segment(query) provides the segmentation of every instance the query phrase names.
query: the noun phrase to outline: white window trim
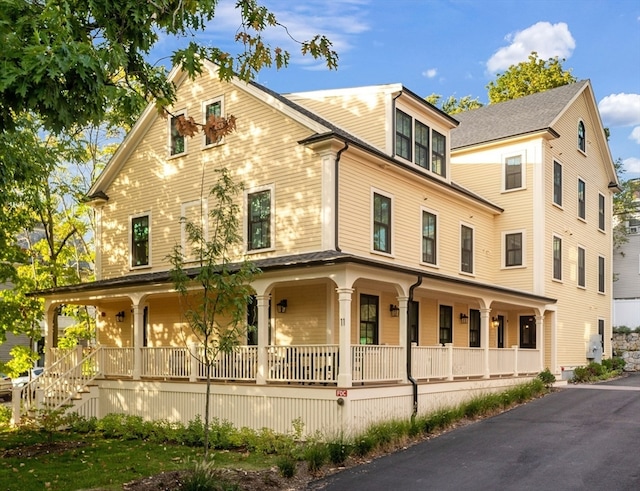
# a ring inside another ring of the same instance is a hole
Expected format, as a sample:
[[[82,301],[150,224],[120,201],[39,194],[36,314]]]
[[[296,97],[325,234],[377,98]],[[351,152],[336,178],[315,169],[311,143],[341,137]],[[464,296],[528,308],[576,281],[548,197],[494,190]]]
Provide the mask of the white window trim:
[[[502,154],[502,163],[501,192],[506,193],[515,192],[524,190],[527,188],[526,173],[526,150],[523,150]],[[507,166],[506,162],[508,158],[517,157],[519,156],[521,159],[521,186],[517,188],[507,189],[506,186],[506,170]]]
[[[171,154],[171,145],[172,135],[171,133],[172,129],[171,127],[172,119],[182,115],[186,118],[188,117],[187,110],[183,108],[183,110],[176,111],[171,115],[167,118],[167,159],[172,159],[180,157],[186,155],[188,152],[188,139],[185,135],[184,140],[184,151],[180,153],[175,154]]]
[[[501,236],[501,265],[502,269],[510,270],[515,269],[521,269],[527,267],[526,258],[526,229],[519,229],[517,230],[502,231]],[[522,248],[521,252],[522,256],[522,265],[508,266],[506,264],[506,235],[515,234],[519,233],[522,237]]]
[[[184,262],[193,262],[198,260],[198,258],[190,257],[186,256],[185,252],[187,249],[186,245],[187,241],[187,236],[185,223],[183,219],[186,215],[186,209],[196,206],[199,207],[202,202],[202,219],[203,233],[205,238],[208,239],[208,227],[209,223],[208,216],[208,202],[206,198],[203,199],[182,203],[181,208],[181,246]]]
[[[587,249],[579,243],[576,247],[576,284],[579,289],[587,289],[587,263],[588,265],[587,256]],[[579,253],[580,248],[584,251],[584,262],[585,282],[584,286],[579,284],[579,272],[580,270]]]
[[[577,149],[581,154],[586,156],[587,154],[588,141],[587,138],[587,126],[583,119],[581,118],[577,121],[576,128],[576,147]],[[585,138],[584,144],[585,148],[584,150],[580,149],[578,142],[578,134],[580,123],[582,123],[584,130],[584,140]]]
[[[465,222],[460,221],[458,229],[459,242],[458,251],[458,261],[459,273],[463,275],[470,276],[475,276],[476,270],[476,237],[475,228],[472,224]],[[472,231],[472,272],[467,272],[462,270],[462,226],[469,227]]]
[[[134,270],[147,269],[152,267],[152,233],[153,231],[151,210],[132,215],[129,216],[128,247],[129,252],[128,265],[130,270]],[[148,256],[148,264],[144,265],[136,266],[133,265],[133,251],[132,247],[133,237],[133,219],[144,217],[148,217],[149,226],[148,249],[149,249]]]
[[[394,239],[395,221],[394,217],[395,213],[395,209],[394,196],[389,193],[373,187],[372,186],[370,194],[370,231],[369,235],[370,253],[386,257],[394,258]],[[389,198],[391,202],[390,232],[390,252],[379,251],[374,248],[374,231],[375,227],[374,220],[374,195],[377,194]]]
[[[440,218],[438,212],[432,209],[425,207],[420,207],[420,212],[419,219],[420,229],[419,238],[420,264],[432,268],[439,268],[440,258],[440,242],[439,237],[440,233]],[[435,249],[436,261],[435,263],[430,263],[422,261],[423,254],[422,243],[423,235],[422,237],[423,225],[423,212],[427,212],[436,216],[436,232],[435,239],[436,245]]]
[[[264,185],[245,190],[243,198],[244,202],[243,234],[244,240],[244,249],[246,254],[258,254],[266,252],[271,252],[276,250],[275,243],[275,227],[276,223],[275,216],[275,183]],[[270,190],[270,242],[271,246],[267,248],[255,249],[249,249],[248,225],[249,217],[249,195],[266,190]]]
[[[585,223],[587,222],[587,210],[588,206],[587,191],[587,180],[578,175],[576,183],[576,215],[577,219]],[[580,181],[584,183],[584,194],[585,214],[584,218],[580,216],[580,206],[579,189],[579,185],[578,185]]]
[[[564,164],[559,160],[553,157],[552,162],[552,205],[562,210],[564,209],[564,204],[566,200],[565,192],[564,191],[565,185]],[[560,187],[562,204],[556,203],[553,194],[554,189],[555,185],[555,165],[556,163],[560,166],[561,170],[561,185]]]
[[[564,252],[564,240],[563,236],[559,234],[553,233],[552,236],[552,243],[551,247],[552,251],[551,258],[551,277],[552,281],[559,283],[563,283],[565,275],[564,274],[565,257]],[[553,248],[554,242],[554,238],[558,238],[561,242],[560,257],[561,263],[560,274],[560,278],[554,278],[554,252]]]
[[[206,123],[207,118],[206,111],[207,106],[215,103],[220,101],[220,109],[221,117],[225,117],[224,95],[222,95],[202,102],[202,116],[203,124],[207,124]],[[203,131],[202,139],[202,143],[203,149],[206,149],[218,146],[224,144],[224,138],[222,138],[217,142],[206,144],[206,135]]]
[[[598,254],[597,258],[598,258],[597,262],[598,266],[597,273],[597,290],[598,294],[602,295],[606,295],[607,285],[607,263],[606,258],[603,254]],[[604,269],[603,273],[604,279],[604,290],[600,290],[600,261],[601,257],[603,260],[603,265]]]

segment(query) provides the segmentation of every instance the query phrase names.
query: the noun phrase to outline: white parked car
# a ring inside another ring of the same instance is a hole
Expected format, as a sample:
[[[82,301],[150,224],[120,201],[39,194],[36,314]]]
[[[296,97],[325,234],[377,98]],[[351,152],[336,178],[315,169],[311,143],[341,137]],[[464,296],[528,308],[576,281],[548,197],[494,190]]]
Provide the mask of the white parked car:
[[[13,379],[12,382],[14,388],[20,388],[27,384],[31,380],[35,379],[43,373],[44,369],[43,367],[36,367],[31,370],[31,378],[28,372],[21,373],[19,377]]]
[[[13,387],[12,380],[11,378],[0,372],[0,398],[4,400],[11,400]]]

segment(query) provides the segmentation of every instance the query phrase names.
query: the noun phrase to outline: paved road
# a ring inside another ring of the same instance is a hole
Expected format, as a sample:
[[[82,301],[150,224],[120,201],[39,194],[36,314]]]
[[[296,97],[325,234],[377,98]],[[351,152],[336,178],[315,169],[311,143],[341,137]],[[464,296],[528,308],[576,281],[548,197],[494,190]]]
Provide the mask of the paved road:
[[[309,490],[389,491],[458,490],[470,491],[489,490],[550,490],[554,491],[577,490],[640,491],[640,373],[614,381],[590,386],[573,385],[505,413],[453,431],[400,452],[376,460],[369,464],[350,469],[310,485]]]

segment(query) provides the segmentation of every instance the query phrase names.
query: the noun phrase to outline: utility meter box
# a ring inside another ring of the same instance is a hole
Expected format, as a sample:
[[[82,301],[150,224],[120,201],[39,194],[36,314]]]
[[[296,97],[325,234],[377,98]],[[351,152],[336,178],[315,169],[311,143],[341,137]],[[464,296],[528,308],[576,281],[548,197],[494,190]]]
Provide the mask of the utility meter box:
[[[590,338],[587,351],[586,358],[591,361],[598,363],[601,363],[603,353],[601,336],[598,334],[593,334]]]

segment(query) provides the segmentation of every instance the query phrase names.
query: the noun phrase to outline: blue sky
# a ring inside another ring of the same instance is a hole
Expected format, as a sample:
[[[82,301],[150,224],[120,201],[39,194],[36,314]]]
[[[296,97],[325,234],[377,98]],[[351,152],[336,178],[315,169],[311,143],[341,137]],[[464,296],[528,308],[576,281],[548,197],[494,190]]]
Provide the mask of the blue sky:
[[[299,55],[295,44],[282,29],[273,29],[266,35],[271,45],[286,48],[293,54],[289,67],[283,70],[265,70],[259,74],[258,82],[280,93],[400,82],[414,92],[425,97],[431,94],[478,97],[483,104],[487,102],[487,84],[511,65],[526,60],[531,51],[536,51],[543,60],[557,55],[576,78],[591,80],[604,124],[611,131],[610,146],[613,159],[622,158],[626,172],[622,178],[640,177],[640,2],[635,0],[264,0],[258,2],[269,8],[295,39],[308,39],[319,33],[329,36],[340,56],[338,71],[330,71],[310,58]],[[236,53],[239,48],[230,43],[239,25],[239,14],[234,8],[235,0],[220,0],[216,16],[210,23],[205,33],[196,33],[196,40]],[[175,39],[162,39],[152,55],[160,57],[177,45]]]

